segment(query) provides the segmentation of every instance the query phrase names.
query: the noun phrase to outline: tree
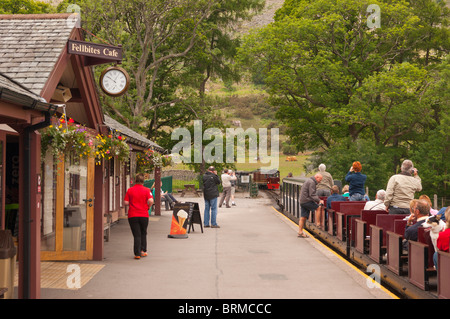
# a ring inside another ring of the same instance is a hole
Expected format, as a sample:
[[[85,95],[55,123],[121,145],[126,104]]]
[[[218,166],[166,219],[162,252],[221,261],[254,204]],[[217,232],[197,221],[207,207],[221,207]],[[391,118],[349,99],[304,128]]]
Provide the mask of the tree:
[[[329,158],[326,154],[362,161],[364,168],[379,154],[388,164],[388,171],[380,177],[395,173],[403,159],[412,155],[411,151],[431,132],[436,129],[436,117],[442,117],[442,101],[430,105],[425,98],[436,84],[436,77],[431,76],[448,52],[448,25],[449,11],[445,4],[430,0],[412,1],[371,1],[349,0],[286,0],[282,8],[276,13],[275,22],[245,38],[239,53],[241,63],[256,74],[263,72],[265,78],[264,82],[271,97],[271,103],[280,107],[277,116],[287,128],[288,137],[301,150],[317,150],[319,158],[330,160],[326,167],[339,166],[340,158]],[[381,13],[381,28],[370,28],[367,22],[369,14],[368,4],[378,5]],[[369,156],[362,146],[376,152]],[[380,172],[385,163],[379,163],[376,171]],[[346,172],[351,162],[342,166]]]
[[[29,14],[46,13],[50,13],[56,10],[49,4],[43,1],[27,0],[0,0],[0,14]]]
[[[83,26],[97,36],[93,40],[103,39],[107,42],[113,44],[122,44],[124,51],[123,67],[130,72],[132,80],[128,93],[120,99],[111,99],[102,96],[106,111],[131,128],[142,130],[141,125],[148,121],[148,117],[151,113],[155,114],[160,107],[177,105],[180,99],[173,93],[177,90],[180,59],[186,56],[196,43],[200,34],[200,26],[212,12],[218,0],[190,0],[186,1],[172,0],[136,0],[130,1],[108,0],[96,0],[76,2],[81,8]],[[59,11],[64,11],[70,0],[59,6]],[[154,127],[156,122],[151,122]]]
[[[205,84],[212,74],[227,79],[237,79],[237,74],[231,65],[239,40],[231,37],[230,31],[235,24],[251,16],[251,11],[262,8],[264,0],[247,0],[243,1],[229,0],[191,0],[187,1],[171,0],[167,1],[159,0],[135,0],[126,2],[117,0],[97,0],[80,2],[84,24],[88,30],[110,43],[123,45],[124,51],[123,66],[132,72],[132,82],[128,93],[121,98],[117,99],[101,96],[106,112],[128,126],[138,131],[145,131],[146,136],[159,143],[171,146],[167,138],[173,127],[184,125],[202,113],[196,111],[202,108],[197,97],[205,91]],[[62,12],[69,1],[59,7]]]

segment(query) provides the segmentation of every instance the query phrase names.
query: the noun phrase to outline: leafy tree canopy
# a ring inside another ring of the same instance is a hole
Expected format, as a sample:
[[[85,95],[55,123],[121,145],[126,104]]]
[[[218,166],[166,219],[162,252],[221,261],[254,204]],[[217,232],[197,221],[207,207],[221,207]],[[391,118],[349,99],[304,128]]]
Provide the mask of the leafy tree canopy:
[[[265,86],[271,97],[271,102],[279,107],[277,116],[286,126],[290,140],[297,145],[298,150],[316,150],[313,168],[322,160],[337,175],[345,174],[352,160],[360,160],[364,167],[372,167],[375,176],[369,177],[368,186],[374,191],[387,183],[387,177],[396,172],[402,159],[413,158],[420,171],[425,162],[418,155],[436,147],[436,143],[425,143],[430,135],[441,140],[442,122],[448,112],[448,87],[445,83],[445,59],[450,49],[448,24],[450,15],[445,3],[428,0],[417,1],[309,0],[286,0],[282,8],[278,10],[273,23],[248,35],[239,51],[241,65],[248,68],[253,74],[263,74]],[[446,151],[439,142],[440,148],[432,159],[437,162],[433,169],[435,176],[449,173],[438,154]],[[426,192],[448,193],[448,185],[430,176],[434,183]],[[367,10],[370,4],[379,6],[380,27],[373,28],[371,24],[373,11]],[[340,162],[345,158],[347,163]]]

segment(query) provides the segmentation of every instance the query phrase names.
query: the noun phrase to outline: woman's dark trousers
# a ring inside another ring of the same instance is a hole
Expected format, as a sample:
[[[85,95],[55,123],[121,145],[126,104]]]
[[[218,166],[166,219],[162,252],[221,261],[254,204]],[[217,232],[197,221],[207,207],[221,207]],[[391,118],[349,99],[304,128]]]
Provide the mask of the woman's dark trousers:
[[[134,239],[134,256],[141,256],[141,252],[147,252],[147,231],[149,220],[149,218],[145,217],[132,217],[128,219],[130,226]]]

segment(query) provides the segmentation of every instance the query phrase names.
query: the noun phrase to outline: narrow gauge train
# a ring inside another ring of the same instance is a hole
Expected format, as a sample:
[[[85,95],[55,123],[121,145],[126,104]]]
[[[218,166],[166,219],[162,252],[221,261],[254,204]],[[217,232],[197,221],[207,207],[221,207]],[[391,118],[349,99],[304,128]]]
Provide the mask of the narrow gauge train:
[[[280,173],[278,170],[274,169],[267,170],[263,169],[259,169],[254,171],[249,172],[243,171],[236,171],[236,175],[239,176],[247,175],[251,175],[252,179],[252,183],[257,184],[259,189],[279,190],[280,186]]]
[[[327,245],[357,266],[369,276],[368,281],[380,283],[394,291],[402,298],[425,299],[450,298],[450,253],[438,251],[438,265],[436,270],[433,261],[434,247],[431,240],[429,228],[419,227],[419,238],[417,242],[413,241],[404,242],[403,237],[406,223],[405,215],[395,215],[389,214],[385,211],[368,211],[362,210],[366,202],[347,202],[332,202],[330,210],[323,214],[322,226],[317,226],[314,213],[311,213],[305,227],[312,235]],[[282,213],[298,224],[300,212],[299,196],[301,187],[306,178],[283,178],[280,196],[278,202]]]

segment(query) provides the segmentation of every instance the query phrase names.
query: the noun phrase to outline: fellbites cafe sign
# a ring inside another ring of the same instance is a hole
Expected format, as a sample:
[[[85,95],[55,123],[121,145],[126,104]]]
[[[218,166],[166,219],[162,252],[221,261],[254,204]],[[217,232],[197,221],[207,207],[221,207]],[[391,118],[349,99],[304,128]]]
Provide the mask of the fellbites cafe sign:
[[[94,43],[87,42],[74,40],[68,40],[68,53],[71,54],[81,55],[95,58],[111,60],[118,61],[122,60],[122,48],[117,46],[111,46]]]

